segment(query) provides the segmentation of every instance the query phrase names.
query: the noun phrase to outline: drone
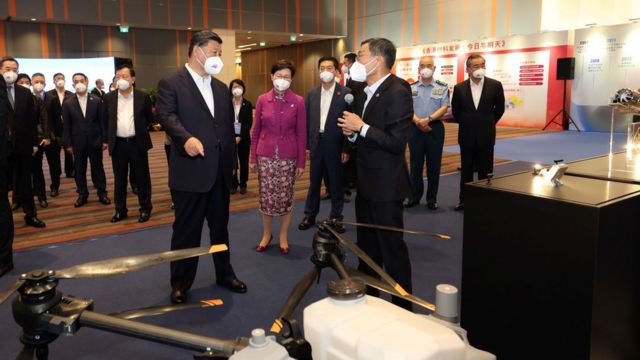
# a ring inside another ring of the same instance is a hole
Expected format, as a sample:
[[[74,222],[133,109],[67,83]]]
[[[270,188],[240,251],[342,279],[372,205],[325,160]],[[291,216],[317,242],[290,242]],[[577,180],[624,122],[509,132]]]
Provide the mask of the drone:
[[[325,220],[317,224],[318,229],[313,238],[312,268],[294,287],[270,328],[271,336],[266,336],[265,331],[259,328],[252,331],[250,338],[242,337],[226,340],[200,335],[135,321],[135,318],[160,314],[191,308],[209,307],[222,305],[222,300],[208,300],[195,303],[159,306],[127,311],[114,314],[103,314],[93,311],[94,300],[62,294],[58,289],[59,279],[97,278],[118,275],[165,263],[228,250],[226,244],[123,257],[86,263],[59,270],[35,270],[23,274],[7,289],[0,293],[0,305],[18,291],[12,303],[13,318],[22,329],[20,337],[23,348],[16,358],[21,360],[32,359],[44,360],[48,358],[48,345],[62,335],[73,335],[84,327],[96,329],[164,344],[197,352],[194,359],[298,359],[327,358],[320,345],[312,350],[314,343],[306,340],[292,315],[295,309],[314,282],[319,281],[322,269],[331,268],[338,274],[340,280],[330,282],[328,287],[332,298],[347,301],[378,301],[388,304],[391,312],[401,317],[416,316],[410,322],[427,321],[429,326],[443,333],[463,351],[461,359],[496,359],[493,355],[473,348],[466,339],[466,331],[460,327],[455,317],[439,316],[435,305],[407,292],[351,240],[339,234],[333,227],[339,223],[446,239],[450,236],[385,226],[335,220]],[[369,297],[364,293],[366,286],[403,298],[433,313],[428,316],[411,313],[383,300]],[[352,252],[372,269],[380,278],[365,274],[345,265],[345,248]],[[276,342],[276,335],[280,335],[283,339]],[[305,319],[305,334],[307,330],[307,323]]]

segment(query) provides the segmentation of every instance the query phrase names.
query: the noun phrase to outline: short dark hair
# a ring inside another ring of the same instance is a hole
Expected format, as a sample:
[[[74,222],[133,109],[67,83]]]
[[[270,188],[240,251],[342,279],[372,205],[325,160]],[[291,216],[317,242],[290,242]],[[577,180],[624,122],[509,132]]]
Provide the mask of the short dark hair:
[[[72,76],[72,81],[73,79],[73,78],[77,76],[81,76],[84,77],[85,81],[89,82],[88,81],[88,77],[83,73],[79,72],[78,73],[74,73]]]
[[[210,41],[215,41],[222,45],[223,42],[219,35],[214,32],[208,30],[204,30],[193,34],[190,41],[188,51],[189,58],[192,54],[192,53],[195,46],[200,46],[198,47],[204,46]]]
[[[240,79],[233,79],[229,84],[229,89],[230,93],[232,92],[232,88],[234,84],[237,84],[242,87],[244,93],[246,92],[246,88],[244,82]]]
[[[281,59],[272,65],[271,70],[271,75],[275,74],[275,72],[285,69],[289,69],[291,72],[291,76],[294,77],[296,69],[294,64],[291,60],[285,59]]]
[[[465,64],[468,69],[471,65],[471,61],[476,59],[481,58],[486,61],[486,60],[482,55],[478,54],[471,54],[467,59],[465,63]]]
[[[123,69],[129,69],[130,75],[133,77],[135,77],[135,71],[131,65],[129,64],[121,64],[116,70],[116,72]]]
[[[45,78],[45,75],[43,73],[37,72],[33,74],[32,75],[31,77],[33,78],[37,76],[39,76]]]
[[[10,56],[5,56],[1,58],[0,59],[0,66],[3,66],[5,62],[9,61],[13,61],[14,62],[19,66],[19,65],[18,61],[14,58]]]
[[[58,73],[60,72],[56,73],[53,75],[53,77],[54,81],[57,76],[63,76],[61,77],[65,78],[65,75],[62,73]]]
[[[20,73],[17,75],[16,82],[18,82],[20,80],[25,78],[29,80],[30,83],[31,81],[31,79],[28,74],[24,73]]]
[[[318,61],[318,68],[319,68],[321,63],[325,61],[332,61],[335,68],[335,69],[339,69],[339,62],[335,57],[331,56],[322,56]]]
[[[394,44],[389,40],[385,38],[370,38],[362,41],[361,45],[368,44],[371,54],[375,56],[381,56],[384,58],[386,66],[390,69],[392,68],[395,62],[396,54],[396,48]]]
[[[352,52],[350,52],[343,55],[344,59],[346,59],[351,63],[355,63],[357,57],[356,53]]]

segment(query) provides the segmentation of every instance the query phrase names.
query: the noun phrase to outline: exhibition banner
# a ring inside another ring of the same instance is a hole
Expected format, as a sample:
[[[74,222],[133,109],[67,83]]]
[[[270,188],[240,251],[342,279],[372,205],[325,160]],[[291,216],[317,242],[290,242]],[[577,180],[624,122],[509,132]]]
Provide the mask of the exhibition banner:
[[[611,131],[611,108],[608,104],[616,91],[623,88],[636,89],[640,88],[640,24],[634,23],[621,25],[589,28],[575,31],[575,42],[574,55],[576,59],[575,78],[572,83],[571,116],[581,129],[588,131]],[[631,120],[631,115],[617,112],[614,115],[614,130],[618,132],[626,132],[628,124]]]
[[[563,31],[502,38],[492,38],[474,41],[463,41],[398,48],[395,74],[412,83],[418,79],[418,65],[420,57],[427,55],[433,56],[437,67],[434,77],[449,84],[451,92],[456,83],[463,81],[467,78],[465,61],[472,53],[482,54],[486,60],[487,76],[502,82],[505,93],[505,114],[498,124],[502,126],[541,128],[562,108],[562,98],[563,82],[555,79],[557,58],[567,57],[570,50],[568,44],[568,31]],[[553,124],[549,128],[561,129],[561,125]]]

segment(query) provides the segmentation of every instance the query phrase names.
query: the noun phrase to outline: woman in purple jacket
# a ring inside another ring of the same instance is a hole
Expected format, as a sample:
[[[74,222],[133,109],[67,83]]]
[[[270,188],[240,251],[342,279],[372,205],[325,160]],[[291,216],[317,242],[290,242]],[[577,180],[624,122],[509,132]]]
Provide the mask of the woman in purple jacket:
[[[289,90],[295,71],[295,65],[290,60],[280,60],[271,67],[273,89],[258,98],[255,108],[255,118],[251,136],[250,166],[252,171],[258,171],[260,201],[259,210],[263,215],[263,234],[260,242],[256,248],[256,252],[264,252],[273,238],[272,233],[273,216],[281,216],[279,236],[280,250],[282,254],[289,254],[288,237],[288,230],[291,220],[291,213],[293,201],[295,179],[301,176],[305,167],[306,133],[306,114],[303,98]]]

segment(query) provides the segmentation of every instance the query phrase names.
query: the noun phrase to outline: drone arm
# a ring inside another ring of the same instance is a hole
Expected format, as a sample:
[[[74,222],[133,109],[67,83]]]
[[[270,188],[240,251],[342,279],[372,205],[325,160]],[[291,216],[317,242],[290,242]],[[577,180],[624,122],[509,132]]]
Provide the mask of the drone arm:
[[[331,253],[330,255],[330,259],[332,267],[337,273],[340,278],[343,279],[347,279],[351,277],[348,272],[343,262],[335,253]]]
[[[234,341],[217,339],[147,324],[119,318],[90,311],[83,311],[78,320],[82,326],[93,328],[143,339],[170,345],[203,352],[208,351],[216,351],[231,354],[245,347],[239,340]]]
[[[269,331],[279,334],[284,326],[282,319],[288,319],[313,283],[313,282],[319,273],[319,269],[317,267],[313,267],[296,285],[290,294]]]

